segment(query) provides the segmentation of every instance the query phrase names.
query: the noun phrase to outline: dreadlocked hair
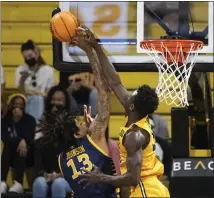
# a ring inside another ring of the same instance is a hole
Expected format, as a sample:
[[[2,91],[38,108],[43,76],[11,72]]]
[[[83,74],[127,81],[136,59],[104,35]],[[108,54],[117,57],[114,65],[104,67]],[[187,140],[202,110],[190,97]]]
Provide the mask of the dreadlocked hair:
[[[58,147],[63,145],[63,147],[68,148],[72,146],[76,146],[76,140],[74,136],[78,134],[79,129],[76,125],[75,117],[71,116],[66,110],[62,109],[52,113],[44,113],[42,118],[40,121],[39,130],[36,132],[41,132],[43,133],[43,137],[39,139],[38,148],[39,149],[45,145],[52,143],[53,144]]]
[[[134,99],[134,103],[136,111],[141,118],[142,118],[148,115],[154,113],[155,110],[157,110],[159,103],[159,99],[154,89],[147,85],[141,85],[137,90],[137,94]]]

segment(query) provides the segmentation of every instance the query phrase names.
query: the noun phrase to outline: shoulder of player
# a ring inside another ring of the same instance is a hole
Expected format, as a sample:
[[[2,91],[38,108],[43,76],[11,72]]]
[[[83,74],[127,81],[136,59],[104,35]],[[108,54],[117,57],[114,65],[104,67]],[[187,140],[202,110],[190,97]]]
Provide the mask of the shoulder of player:
[[[146,145],[148,141],[147,140],[147,136],[142,133],[142,130],[138,128],[139,129],[135,128],[131,128],[127,133],[125,137],[124,144],[125,147],[129,147],[130,146],[134,148],[134,147],[137,148],[135,149],[140,148],[144,147],[145,143]]]
[[[140,128],[136,126],[133,126],[132,128],[127,131],[127,135],[126,135],[124,143],[125,141],[130,142],[135,142],[135,144],[139,144],[139,147],[140,145],[142,149],[146,148],[146,147],[148,144],[150,140],[150,136],[149,132],[144,129]]]

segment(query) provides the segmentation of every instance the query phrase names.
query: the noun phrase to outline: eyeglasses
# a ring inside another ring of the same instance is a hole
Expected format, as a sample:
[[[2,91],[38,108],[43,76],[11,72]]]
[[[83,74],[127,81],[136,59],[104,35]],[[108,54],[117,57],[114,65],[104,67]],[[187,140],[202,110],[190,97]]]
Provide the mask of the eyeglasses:
[[[31,77],[32,79],[32,86],[35,87],[37,86],[36,77],[35,75]]]

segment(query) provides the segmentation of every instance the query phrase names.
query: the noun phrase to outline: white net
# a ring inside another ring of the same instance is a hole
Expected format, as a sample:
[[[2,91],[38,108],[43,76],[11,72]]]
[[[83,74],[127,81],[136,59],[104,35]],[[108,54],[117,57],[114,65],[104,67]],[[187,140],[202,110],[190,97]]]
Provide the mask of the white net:
[[[156,88],[156,93],[158,94],[160,101],[165,101],[167,105],[184,106],[188,105],[187,95],[188,81],[192,70],[195,64],[195,61],[199,51],[203,46],[202,41],[200,44],[192,42],[185,46],[185,50],[181,42],[177,41],[173,42],[173,46],[167,45],[164,41],[160,41],[157,46],[157,43],[149,43],[145,42],[141,47],[145,49],[147,53],[151,56],[157,67],[159,72],[159,79],[158,84]]]

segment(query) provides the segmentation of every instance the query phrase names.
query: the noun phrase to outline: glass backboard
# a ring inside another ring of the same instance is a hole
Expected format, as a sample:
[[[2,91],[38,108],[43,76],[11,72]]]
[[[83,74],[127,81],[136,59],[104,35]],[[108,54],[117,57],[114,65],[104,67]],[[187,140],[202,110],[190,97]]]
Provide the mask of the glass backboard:
[[[152,60],[139,46],[140,41],[148,39],[158,39],[166,34],[156,21],[152,19],[144,9],[144,2],[78,2],[72,1],[70,2],[60,2],[60,7],[62,11],[69,11],[76,15],[81,24],[90,28],[92,32],[94,32],[100,40],[100,44],[102,44],[105,51],[112,63],[114,63],[118,71],[128,70],[124,67],[131,68],[135,66],[139,69],[146,70],[157,71],[157,70]],[[190,23],[190,31],[202,31],[209,24],[209,29],[207,37],[208,41],[204,48],[200,53],[201,54],[195,63],[208,63],[211,67],[210,63],[214,63],[213,52],[213,2],[190,2],[190,11],[189,15]],[[149,7],[152,10],[171,28],[176,31],[177,25],[176,21],[178,16],[175,14],[179,11],[178,2],[145,2],[145,5]],[[66,43],[62,43],[62,62],[67,63],[88,63],[88,59],[85,53],[77,47],[71,47]],[[68,70],[65,65],[63,65],[64,70]]]
[[[158,23],[149,13],[148,9],[157,14],[162,21],[174,32],[179,32],[179,2],[174,1],[172,2],[137,2],[137,52],[145,54],[144,50],[140,48],[140,42],[144,40],[160,39],[161,36],[165,36],[166,32]],[[208,33],[206,37],[207,40],[205,41],[203,49],[200,52],[201,55],[196,59],[196,62],[212,63],[214,62],[213,55],[213,26],[214,22],[213,17],[213,2],[205,2],[207,1],[197,2],[192,1],[186,3],[189,3],[188,17],[189,15],[189,32],[202,32],[208,25]]]

